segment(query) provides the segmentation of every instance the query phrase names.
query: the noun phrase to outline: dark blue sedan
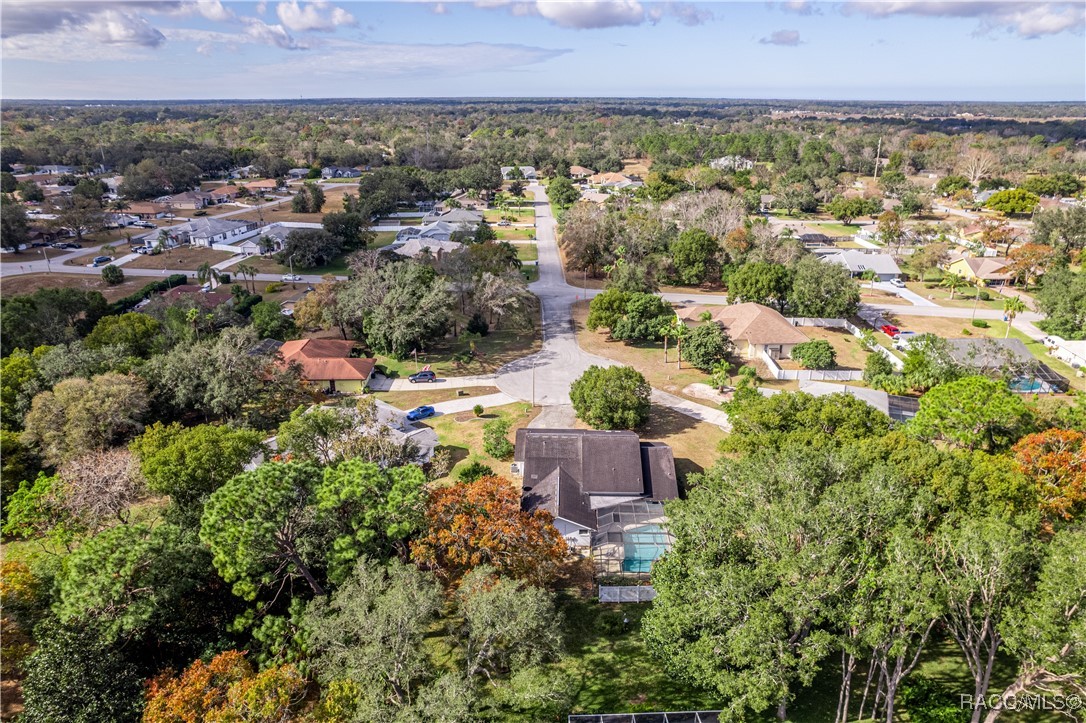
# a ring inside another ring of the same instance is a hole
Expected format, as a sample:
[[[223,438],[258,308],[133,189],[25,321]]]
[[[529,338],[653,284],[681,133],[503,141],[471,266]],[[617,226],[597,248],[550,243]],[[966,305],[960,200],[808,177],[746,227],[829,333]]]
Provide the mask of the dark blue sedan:
[[[435,415],[435,409],[431,406],[424,405],[416,408],[407,413],[406,417],[408,421],[414,422],[422,420]]]

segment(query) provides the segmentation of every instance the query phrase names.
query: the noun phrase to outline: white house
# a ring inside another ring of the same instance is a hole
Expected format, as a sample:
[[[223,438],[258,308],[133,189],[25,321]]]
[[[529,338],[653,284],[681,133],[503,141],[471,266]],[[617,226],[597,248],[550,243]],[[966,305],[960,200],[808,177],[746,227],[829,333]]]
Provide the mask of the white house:
[[[1057,336],[1047,336],[1043,341],[1050,355],[1066,363],[1075,369],[1086,370],[1086,340],[1070,341]]]
[[[844,249],[819,256],[823,262],[838,264],[847,268],[853,277],[862,276],[869,271],[874,272],[878,281],[889,281],[900,277],[901,271],[893,257],[888,254],[870,253],[857,249]]]
[[[531,166],[518,166],[524,180],[536,180],[538,176],[535,168]],[[513,180],[511,174],[515,166],[503,166],[500,168],[503,180]]]

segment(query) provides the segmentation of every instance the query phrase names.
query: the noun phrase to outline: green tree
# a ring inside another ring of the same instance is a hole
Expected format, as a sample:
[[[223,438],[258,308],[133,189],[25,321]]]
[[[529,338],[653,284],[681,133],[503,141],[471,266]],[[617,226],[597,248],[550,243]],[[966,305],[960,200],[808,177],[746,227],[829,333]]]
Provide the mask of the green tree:
[[[112,264],[103,267],[101,272],[102,280],[109,285],[117,285],[124,282],[125,278],[123,270],[119,267]]]
[[[1003,305],[1003,311],[1007,321],[1007,327],[1005,331],[1005,338],[1009,337],[1009,333],[1013,325],[1014,320],[1018,315],[1026,310],[1024,302],[1018,297],[1012,297],[1004,300]]]
[[[368,559],[359,559],[352,573],[331,596],[314,599],[306,609],[304,623],[314,671],[328,692],[338,686],[348,688],[345,702],[353,720],[388,720],[410,705],[433,671],[425,645],[427,634],[441,613],[443,601],[440,587],[431,575],[395,560],[385,567]]]
[[[967,190],[971,188],[970,180],[967,177],[959,175],[949,175],[942,178],[936,183],[935,192],[941,196],[945,197],[950,196],[959,191]]]
[[[847,225],[851,224],[853,220],[861,216],[876,214],[881,210],[881,202],[877,199],[868,199],[857,197],[836,196],[826,206],[827,212],[836,219]]]
[[[611,336],[615,339],[629,341],[655,340],[660,337],[660,328],[675,316],[675,312],[667,301],[653,294],[634,292],[627,295],[624,313],[611,328]]]
[[[826,263],[808,255],[800,259],[796,264],[787,303],[790,314],[803,317],[838,318],[847,318],[856,314],[859,307],[860,299],[859,289],[846,268],[837,264]]]
[[[739,267],[728,279],[729,302],[733,303],[750,302],[777,307],[777,311],[784,311],[786,301],[792,288],[792,276],[787,267],[781,264],[762,262],[750,262]]]
[[[1024,190],[1039,196],[1057,197],[1066,196],[1073,196],[1083,190],[1083,184],[1076,176],[1066,172],[1060,172],[1049,176],[1033,176],[1025,180],[1019,187]]]
[[[328,556],[329,578],[337,583],[349,575],[359,557],[366,555],[382,560],[394,554],[407,559],[407,540],[423,526],[426,476],[418,465],[383,468],[372,462],[352,458],[324,470],[322,479],[316,488],[316,511],[331,528],[335,536]]]
[[[263,435],[256,431],[208,424],[187,428],[177,423],[166,425],[156,421],[131,443],[130,448],[136,456],[149,489],[160,494],[167,494],[178,507],[199,513],[199,507],[208,496],[242,470],[262,448]]]
[[[372,230],[369,222],[362,214],[342,212],[325,213],[322,219],[323,229],[338,239],[345,250],[352,251],[366,248],[375,239],[376,235]]]
[[[985,203],[985,207],[1001,212],[1005,215],[1028,214],[1034,210],[1039,201],[1038,196],[1023,189],[1008,189],[994,193]]]
[[[337,237],[322,229],[302,228],[291,230],[287,235],[284,241],[283,248],[278,255],[280,262],[286,264],[292,257],[294,265],[300,268],[309,269],[328,264],[343,251],[342,241]]]
[[[995,451],[1007,448],[1028,431],[1031,419],[1029,411],[1020,397],[1009,390],[1004,382],[980,376],[971,376],[935,386],[922,397],[917,415],[908,425],[909,433],[921,439],[942,441],[959,448]]]
[[[736,400],[725,405],[733,431],[721,445],[722,450],[747,453],[760,449],[779,450],[791,445],[815,448],[840,446],[852,441],[875,438],[885,435],[889,428],[889,418],[859,399],[843,393],[818,397],[801,392],[777,394],[769,397],[758,394],[736,395]]]
[[[806,368],[820,370],[836,368],[836,352],[832,345],[826,340],[814,340],[795,345],[792,350],[791,356]]]
[[[52,465],[58,465],[72,458],[90,451],[104,449],[124,442],[142,430],[142,421],[149,407],[149,400],[144,383],[138,377],[107,373],[89,379],[73,378],[60,382],[50,391],[42,392],[35,397],[25,420],[24,441],[39,448],[45,461]]]
[[[60,228],[69,230],[75,234],[77,243],[82,243],[84,234],[101,230],[105,225],[106,220],[104,212],[99,202],[82,197],[73,196],[63,203],[57,210],[56,218],[50,222],[55,228]]]
[[[484,449],[486,453],[498,460],[508,459],[514,453],[513,445],[507,438],[511,425],[508,420],[500,418],[487,422],[484,426]]]
[[[889,210],[881,214],[877,220],[877,229],[878,237],[881,242],[892,250],[895,246],[899,245],[904,237],[905,230],[900,216],[895,211]]]
[[[1052,246],[1066,255],[1074,254],[1086,248],[1086,206],[1078,205],[1065,209],[1048,209],[1039,211],[1033,216],[1032,239],[1034,243]]]
[[[18,191],[22,201],[35,202],[39,203],[45,200],[44,192],[38,184],[32,181],[23,181],[18,183]]]
[[[214,566],[225,581],[232,584],[234,593],[243,599],[253,601],[262,588],[274,589],[300,576],[316,596],[326,594],[319,567],[323,557],[309,542],[316,522],[308,509],[321,474],[318,468],[308,464],[271,462],[236,476],[213,492],[205,504],[200,527],[200,538],[212,552]]]
[[[1002,692],[986,718],[986,723],[994,721],[999,712],[1006,709],[1009,698],[1031,692],[1043,693],[1059,687],[1082,696],[1086,689],[1081,673],[1086,667],[1086,650],[1074,641],[1082,640],[1086,629],[1086,584],[1081,573],[1086,565],[1086,533],[1081,529],[1065,529],[1056,533],[1049,544],[1034,588],[1020,605],[1010,608],[1003,617],[999,632],[1003,636],[1005,649],[1020,662],[1017,678]]]
[[[273,339],[284,341],[294,336],[296,332],[295,322],[292,318],[284,315],[278,303],[261,301],[253,306],[250,315],[250,320],[253,327],[262,339]]]
[[[909,343],[903,364],[903,372],[906,383],[909,387],[918,391],[926,391],[935,386],[956,380],[962,376],[963,371],[951,355],[946,340],[930,333],[916,335]]]
[[[557,177],[552,180],[547,188],[547,197],[558,209],[569,208],[580,199],[580,191],[573,184],[570,179],[563,177]]]
[[[29,295],[7,296],[0,300],[0,348],[4,357],[16,348],[30,350],[45,345],[55,345],[72,341],[85,335],[93,328],[97,321],[108,313],[110,307],[100,292],[69,289],[39,289]]]
[[[3,172],[0,172],[0,193],[7,194],[13,193],[17,190],[18,182],[13,174],[4,170]]]
[[[363,328],[367,341],[375,351],[402,358],[431,339],[440,337],[446,326],[452,306],[447,289],[437,281],[436,272],[428,265],[412,261],[405,261],[360,273],[352,283],[358,292],[354,299],[364,310]]]
[[[49,476],[40,471],[34,481],[23,481],[10,497],[5,499],[5,519],[3,533],[14,537],[28,539],[46,537],[57,545],[70,548],[74,540],[85,531],[84,524],[68,509],[66,495],[66,483],[58,476]]]
[[[29,409],[32,398],[40,384],[41,380],[37,365],[31,354],[17,348],[9,355],[0,360],[0,427],[7,430],[18,430],[22,428],[22,420]]]
[[[103,721],[114,721],[118,723],[137,723],[140,719],[145,674],[116,646],[102,644],[95,629],[82,625],[65,625],[49,622],[36,631],[37,647],[24,664],[25,676],[22,685],[25,707],[21,720],[31,723],[54,723],[59,720],[74,723],[99,723]]]
[[[0,200],[0,231],[3,247],[18,250],[19,246],[25,244],[29,239],[29,223],[25,208],[20,203],[13,201],[8,195],[1,195]]]
[[[1047,316],[1046,320],[1037,323],[1044,331],[1069,339],[1086,339],[1086,275],[1063,268],[1051,270],[1041,278],[1039,289],[1035,296],[1038,308]]]
[[[586,328],[591,331],[595,331],[602,327],[611,330],[625,314],[627,303],[630,297],[630,293],[614,288],[607,288],[592,298],[589,304],[589,314],[586,321]]]
[[[718,256],[721,250],[719,241],[701,229],[689,229],[682,232],[676,240],[671,243],[669,250],[672,262],[682,284],[697,285],[720,278]]]
[[[683,352],[687,361],[695,367],[708,373],[734,351],[734,345],[724,329],[718,324],[711,322],[706,322],[690,330],[683,342]]]
[[[605,367],[591,366],[583,375],[572,383],[570,390],[571,402],[579,418],[598,429],[633,429],[642,425],[647,418],[650,406],[649,399],[651,390],[643,375],[630,367]]]
[[[116,316],[107,316],[101,319],[84,340],[84,345],[90,349],[97,349],[108,346],[121,346],[129,356],[148,358],[154,350],[161,332],[161,325],[157,320],[145,314],[131,312]]]

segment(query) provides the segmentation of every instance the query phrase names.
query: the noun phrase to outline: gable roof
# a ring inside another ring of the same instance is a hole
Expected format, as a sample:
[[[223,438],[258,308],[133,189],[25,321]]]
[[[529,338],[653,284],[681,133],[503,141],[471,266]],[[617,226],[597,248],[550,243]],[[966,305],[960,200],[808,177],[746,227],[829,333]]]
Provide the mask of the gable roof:
[[[448,210],[440,213],[432,212],[425,215],[420,223],[425,225],[437,222],[443,222],[452,224],[469,223],[477,224],[483,221],[483,212],[474,210],[461,208]]]
[[[349,355],[357,343],[349,340],[323,339],[303,339],[284,342],[279,351],[285,363],[296,363],[300,365],[303,379],[314,381],[367,380],[371,375],[376,363],[375,358],[350,358]]]
[[[1007,262],[1001,259],[990,257],[963,257],[951,263],[952,264],[962,262],[967,265],[974,276],[980,279],[987,280],[1008,280],[1012,278],[1011,274],[1002,272],[1007,266]]]
[[[590,176],[595,173],[592,169],[582,166],[578,165],[570,166],[570,174],[573,176]]]
[[[521,505],[528,510],[544,509],[554,517],[562,519],[585,528],[595,529],[597,525],[596,511],[592,509],[589,496],[582,491],[580,487],[570,474],[563,474],[559,466],[541,480],[525,486]]]
[[[460,249],[463,245],[459,242],[423,237],[413,237],[404,242],[386,247],[385,250],[404,256],[417,257],[425,250],[429,250],[434,257],[440,253],[447,253]]]
[[[230,185],[226,185],[214,188],[207,192],[211,196],[223,196],[236,197],[240,190],[236,185]]]
[[[588,180],[591,183],[597,185],[616,185],[625,182],[632,182],[632,179],[623,174],[615,172],[609,172],[605,173],[599,173],[591,176]]]
[[[724,306],[714,306],[698,305],[678,308],[677,315],[685,321],[697,321],[703,312],[709,312],[713,320],[723,325],[732,339],[745,341],[751,344],[796,344],[808,341],[808,337],[778,312],[768,307],[750,302]]]
[[[889,274],[898,275],[902,272],[893,257],[888,254],[868,253],[854,249],[847,249],[823,255],[822,260],[845,266],[851,273],[862,273],[867,270],[871,270],[878,274]]]
[[[278,188],[278,182],[273,179],[265,179],[263,180],[255,181],[245,184],[245,188],[250,189],[274,189]]]

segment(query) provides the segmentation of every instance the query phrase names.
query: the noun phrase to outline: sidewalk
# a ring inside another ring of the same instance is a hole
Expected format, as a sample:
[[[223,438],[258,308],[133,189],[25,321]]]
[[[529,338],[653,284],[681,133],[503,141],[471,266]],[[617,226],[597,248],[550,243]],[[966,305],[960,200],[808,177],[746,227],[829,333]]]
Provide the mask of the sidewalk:
[[[728,432],[731,432],[731,425],[726,413],[722,410],[683,399],[679,397],[656,389],[652,389],[651,399],[653,403],[668,407],[680,413],[717,426]]]
[[[438,414],[453,414],[472,410],[477,404],[485,408],[496,407],[514,403],[518,400],[504,393],[496,393],[479,397],[465,397],[431,405]]]
[[[486,386],[497,386],[497,375],[473,375],[458,377],[443,377],[432,383],[412,383],[406,378],[399,378],[393,379],[379,375],[375,375],[368,385],[372,391],[395,391],[424,390],[428,388],[460,388]]]

